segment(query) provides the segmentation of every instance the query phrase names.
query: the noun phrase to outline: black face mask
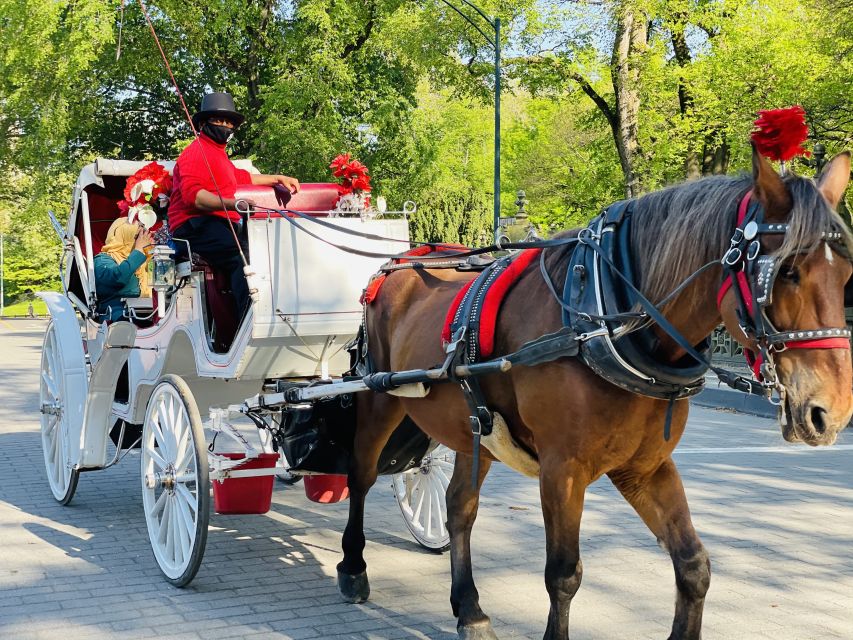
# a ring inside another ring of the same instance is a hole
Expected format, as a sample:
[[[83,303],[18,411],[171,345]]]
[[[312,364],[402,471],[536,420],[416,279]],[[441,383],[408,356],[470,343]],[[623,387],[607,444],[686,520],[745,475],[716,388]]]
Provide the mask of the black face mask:
[[[226,144],[231,138],[233,136],[234,130],[226,126],[218,125],[214,125],[208,122],[206,122],[202,127],[201,131],[217,144]]]

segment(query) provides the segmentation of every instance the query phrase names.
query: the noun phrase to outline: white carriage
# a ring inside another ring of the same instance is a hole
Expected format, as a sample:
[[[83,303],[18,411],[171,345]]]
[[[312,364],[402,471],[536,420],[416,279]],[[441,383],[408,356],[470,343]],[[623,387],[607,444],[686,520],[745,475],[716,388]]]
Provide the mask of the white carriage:
[[[83,168],[75,186],[69,220],[64,229],[53,219],[63,243],[62,272],[63,293],[41,293],[52,317],[44,339],[41,379],[41,430],[48,481],[55,499],[66,505],[73,497],[81,472],[109,468],[135,447],[140,449],[144,509],[154,556],[166,579],[179,587],[188,583],[198,570],[204,551],[210,508],[210,482],[225,488],[273,474],[309,475],[346,473],[347,439],[351,434],[349,395],[322,396],[322,387],[340,378],[350,367],[349,345],[361,322],[360,292],[383,260],[341,252],[326,243],[340,244],[375,253],[397,253],[406,245],[344,233],[351,230],[407,241],[406,213],[330,218],[335,227],[312,226],[309,236],[279,213],[254,213],[247,219],[252,305],[242,322],[238,324],[224,291],[222,274],[197,259],[174,263],[166,252],[155,258],[154,299],[128,300],[127,319],[109,324],[93,320],[97,302],[92,262],[115,218],[126,179],[146,163],[100,159]],[[404,447],[389,445],[379,467],[390,476],[407,525],[421,545],[433,549],[446,548],[444,495],[453,459],[443,448],[438,449],[410,423],[402,424]],[[338,194],[335,185],[307,184],[288,207],[328,217]],[[317,388],[313,399],[299,404],[258,402],[295,386]],[[278,205],[272,188],[248,186],[237,194],[275,209]],[[208,450],[209,436],[219,434],[237,447],[236,456]],[[251,418],[262,437],[254,440],[230,420],[235,415]],[[237,161],[241,167],[255,171],[248,161]]]

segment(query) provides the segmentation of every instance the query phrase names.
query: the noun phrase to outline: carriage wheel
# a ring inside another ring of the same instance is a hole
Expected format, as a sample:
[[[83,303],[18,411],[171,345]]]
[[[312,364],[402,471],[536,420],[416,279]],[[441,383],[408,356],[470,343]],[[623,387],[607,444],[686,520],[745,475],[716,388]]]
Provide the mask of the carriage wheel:
[[[142,464],[143,502],[149,537],[155,558],[167,581],[178,587],[186,586],[198,571],[205,549],[208,527],[210,503],[207,452],[202,424],[198,409],[188,385],[179,376],[167,375],[156,386],[149,400],[144,421],[141,458]]]
[[[440,553],[449,547],[450,539],[446,526],[447,512],[445,495],[454,467],[455,453],[443,445],[439,445],[423,458],[420,466],[403,473],[392,475],[392,484],[397,502],[402,512],[406,525],[418,543],[425,548]]]
[[[50,488],[56,500],[66,506],[75,494],[80,472],[71,466],[69,452],[69,416],[66,409],[65,374],[55,325],[51,322],[46,331],[42,353],[40,390],[41,424],[41,438],[47,476]]]

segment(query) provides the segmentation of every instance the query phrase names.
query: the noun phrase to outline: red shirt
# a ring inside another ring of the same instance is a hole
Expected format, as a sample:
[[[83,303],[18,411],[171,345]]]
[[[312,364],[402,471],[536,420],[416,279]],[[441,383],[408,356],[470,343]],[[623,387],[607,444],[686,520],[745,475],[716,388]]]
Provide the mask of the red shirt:
[[[224,145],[219,145],[202,133],[198,138],[182,151],[177,160],[173,172],[173,185],[168,210],[170,231],[174,232],[190,218],[209,215],[217,216],[224,219],[230,218],[235,221],[240,219],[238,212],[215,211],[209,212],[196,209],[195,200],[198,192],[203,189],[226,198],[233,198],[238,185],[251,184],[251,175],[248,171],[235,167],[226,154]]]

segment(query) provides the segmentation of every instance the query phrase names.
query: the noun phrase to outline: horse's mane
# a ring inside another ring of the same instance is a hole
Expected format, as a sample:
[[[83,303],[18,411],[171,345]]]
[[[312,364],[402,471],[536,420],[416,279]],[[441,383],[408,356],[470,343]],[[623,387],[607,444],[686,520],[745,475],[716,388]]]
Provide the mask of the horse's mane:
[[[702,265],[720,258],[728,247],[736,223],[738,202],[752,185],[751,177],[713,176],[676,185],[639,197],[635,203],[631,234],[635,274],[639,288],[652,302],[657,303]],[[853,238],[844,222],[830,207],[819,191],[814,180],[790,174],[783,179],[792,197],[793,207],[788,219],[790,229],[776,255],[783,257],[813,251],[822,240],[823,232],[842,232],[840,244],[853,256]]]

